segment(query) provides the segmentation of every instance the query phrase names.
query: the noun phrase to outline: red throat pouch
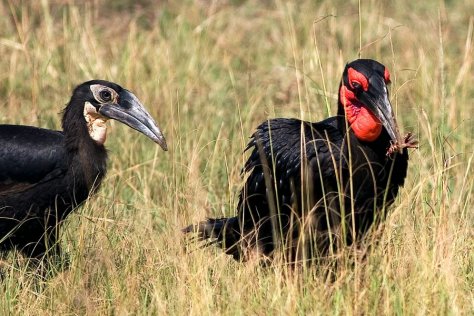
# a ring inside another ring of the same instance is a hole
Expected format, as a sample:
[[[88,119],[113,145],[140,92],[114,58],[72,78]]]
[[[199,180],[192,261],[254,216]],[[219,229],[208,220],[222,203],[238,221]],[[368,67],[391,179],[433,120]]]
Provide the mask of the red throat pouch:
[[[376,140],[380,135],[382,131],[382,125],[379,119],[369,110],[365,106],[361,106],[359,114],[351,126],[357,138],[362,141],[371,142]]]
[[[355,94],[344,86],[342,86],[340,92],[340,98],[345,110],[347,119],[355,135],[359,140],[367,142],[375,141],[380,135],[382,131],[382,125],[379,119],[363,104],[356,98]]]

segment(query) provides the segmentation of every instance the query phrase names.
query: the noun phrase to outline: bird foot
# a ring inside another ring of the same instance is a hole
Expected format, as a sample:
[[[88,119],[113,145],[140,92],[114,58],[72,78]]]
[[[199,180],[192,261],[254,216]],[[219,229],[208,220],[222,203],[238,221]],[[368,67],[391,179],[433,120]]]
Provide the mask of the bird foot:
[[[405,148],[418,148],[418,141],[415,137],[410,131],[409,133],[407,133],[402,144],[399,144],[395,142],[392,142],[386,153],[387,156],[391,156],[396,152],[401,150]]]

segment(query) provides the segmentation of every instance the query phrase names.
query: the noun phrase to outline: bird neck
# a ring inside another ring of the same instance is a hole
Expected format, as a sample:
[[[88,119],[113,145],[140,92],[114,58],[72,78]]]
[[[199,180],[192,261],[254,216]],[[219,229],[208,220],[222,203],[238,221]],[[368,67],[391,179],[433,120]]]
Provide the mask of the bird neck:
[[[343,85],[340,88],[338,107],[338,115],[343,117],[347,120],[348,124],[358,140],[366,142],[373,142],[382,134],[382,124],[378,118],[361,102],[359,101],[354,93]],[[343,123],[345,130],[345,120]]]
[[[106,172],[107,153],[103,143],[99,143],[91,137],[89,126],[83,113],[84,104],[75,104],[74,100],[73,100],[65,107],[62,123],[63,131],[65,138],[65,144],[68,155],[68,163],[74,174],[77,179],[82,179],[85,183],[89,191],[97,188]]]

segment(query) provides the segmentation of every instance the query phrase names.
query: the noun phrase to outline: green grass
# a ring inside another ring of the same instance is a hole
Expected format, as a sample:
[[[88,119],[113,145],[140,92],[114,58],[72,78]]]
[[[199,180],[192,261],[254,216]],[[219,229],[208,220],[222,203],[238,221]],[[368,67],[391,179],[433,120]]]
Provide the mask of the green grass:
[[[149,1],[91,1],[81,5],[79,1],[47,0],[39,1],[4,0],[0,4],[0,122],[60,128],[59,112],[68,100],[75,85],[93,78],[111,79],[133,91],[147,107],[166,135],[170,150],[165,153],[143,136],[114,122],[107,143],[110,153],[109,172],[99,193],[65,221],[61,241],[71,266],[45,281],[34,275],[19,254],[12,253],[1,262],[5,275],[0,284],[0,314],[216,314],[332,314],[336,315],[425,314],[472,314],[474,310],[474,221],[473,204],[474,177],[473,124],[474,78],[472,74],[474,7],[472,1],[419,2],[415,1],[182,1],[159,2]],[[335,98],[344,64],[358,56],[377,59],[389,67],[392,77],[391,97],[403,132],[412,131],[420,138],[420,149],[411,153],[408,179],[386,221],[366,243],[372,243],[365,260],[346,252],[331,281],[321,266],[295,273],[282,264],[263,269],[255,263],[239,264],[215,248],[202,249],[186,244],[179,228],[209,216],[233,215],[242,180],[239,174],[246,157],[241,153],[254,128],[267,117],[296,117],[316,121],[335,114]]]

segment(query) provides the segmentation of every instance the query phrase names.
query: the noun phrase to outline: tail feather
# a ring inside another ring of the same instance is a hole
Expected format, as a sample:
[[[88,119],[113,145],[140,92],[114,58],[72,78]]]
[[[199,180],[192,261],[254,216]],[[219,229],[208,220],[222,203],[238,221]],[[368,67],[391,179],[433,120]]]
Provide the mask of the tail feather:
[[[190,233],[194,234],[193,240],[202,241],[207,241],[203,247],[206,247],[215,244],[224,249],[226,253],[231,255],[238,260],[240,259],[240,252],[239,242],[241,239],[241,235],[239,227],[238,218],[236,217],[232,217],[228,218],[209,218],[205,221],[185,227],[182,231],[187,234]]]

